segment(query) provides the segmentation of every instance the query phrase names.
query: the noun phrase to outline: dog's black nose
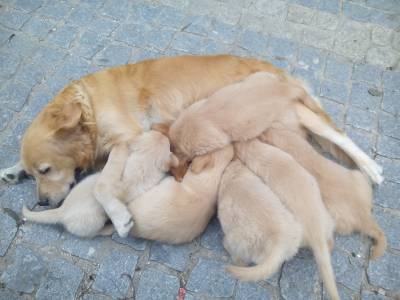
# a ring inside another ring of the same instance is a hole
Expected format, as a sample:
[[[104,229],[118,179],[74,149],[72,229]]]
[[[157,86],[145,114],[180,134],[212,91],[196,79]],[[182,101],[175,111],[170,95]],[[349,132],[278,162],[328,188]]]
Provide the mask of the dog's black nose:
[[[49,206],[49,199],[47,198],[42,198],[44,199],[39,199],[38,204],[40,206]]]

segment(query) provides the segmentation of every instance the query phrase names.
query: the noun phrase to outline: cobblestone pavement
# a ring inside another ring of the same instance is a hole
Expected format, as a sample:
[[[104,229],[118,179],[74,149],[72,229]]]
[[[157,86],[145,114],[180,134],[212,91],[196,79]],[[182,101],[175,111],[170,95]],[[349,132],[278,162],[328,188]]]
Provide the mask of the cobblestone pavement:
[[[105,67],[163,55],[229,53],[259,57],[268,60],[307,80],[339,125],[366,151],[384,166],[386,181],[376,192],[374,213],[388,237],[388,249],[385,255],[376,261],[368,260],[370,242],[358,236],[338,237],[333,254],[333,263],[342,299],[400,299],[400,74],[399,69],[400,47],[400,0],[225,0],[106,1],[102,0],[71,1],[39,0],[2,0],[0,10],[0,145],[0,167],[7,167],[18,160],[20,138],[30,121],[52,97],[70,80]],[[35,201],[34,182],[25,180],[21,185],[0,188],[0,299],[174,299],[180,287],[187,288],[186,299],[318,299],[327,298],[310,251],[302,251],[271,279],[254,284],[236,282],[224,270],[224,265],[229,259],[221,244],[221,231],[215,219],[201,237],[188,245],[174,246],[134,239],[106,238],[80,240],[55,227],[20,223],[20,213],[23,202],[32,208]]]

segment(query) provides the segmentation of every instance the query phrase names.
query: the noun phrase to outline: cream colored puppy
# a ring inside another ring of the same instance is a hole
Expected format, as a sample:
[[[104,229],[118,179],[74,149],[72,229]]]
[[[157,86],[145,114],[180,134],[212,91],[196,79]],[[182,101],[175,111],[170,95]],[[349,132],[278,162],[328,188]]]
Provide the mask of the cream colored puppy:
[[[268,186],[256,175],[252,172],[239,160],[234,160],[226,169],[221,180],[218,199],[218,215],[224,234],[224,246],[231,256],[236,264],[245,264],[256,263],[254,267],[247,268],[245,273],[241,267],[231,266],[227,269],[242,280],[254,280],[265,279],[277,271],[284,261],[288,260],[295,255],[301,245],[303,234],[302,226],[281,202]]]
[[[330,257],[329,244],[333,244],[333,237],[334,223],[322,201],[318,185],[314,177],[312,176],[288,154],[273,146],[263,143],[256,138],[247,142],[238,143],[235,145],[236,155],[245,165],[265,182],[294,216],[297,221],[302,225],[303,233],[303,244],[311,248],[315,257],[323,280],[329,294],[332,299],[339,299]],[[232,271],[238,277],[244,279],[262,279],[253,277],[252,267],[248,268],[236,268]]]
[[[170,167],[178,163],[177,159],[170,151],[169,139],[157,131],[150,131],[142,134],[127,148],[120,147],[110,153],[109,164],[105,167],[104,171],[108,178],[107,184],[99,182],[100,178],[99,173],[90,176],[74,187],[61,206],[55,209],[38,212],[29,211],[25,206],[23,210],[23,215],[27,220],[42,223],[61,223],[69,232],[82,237],[91,237],[101,234],[108,234],[112,232],[110,227],[103,229],[108,218],[103,208],[96,198],[111,198],[106,202],[120,209],[120,213],[126,213],[130,222],[123,224],[113,222],[115,228],[120,236],[126,236],[133,225],[132,217],[125,204],[126,199],[134,199],[158,184],[166,175]],[[119,176],[115,177],[110,176],[118,167]],[[99,194],[94,195],[93,187],[97,185]]]
[[[258,136],[276,122],[291,113],[296,115],[298,126],[303,126],[313,133],[317,134],[340,147],[344,151],[376,182],[380,183],[383,179],[381,175],[381,168],[346,136],[337,130],[318,102],[314,100],[296,80],[284,81],[271,73],[259,72],[251,75],[242,81],[222,88],[206,99],[191,106],[181,113],[177,119],[170,127],[168,132],[171,143],[174,148],[173,152],[177,154],[182,166],[193,157],[207,153],[223,147],[233,142],[244,141]],[[178,175],[184,174],[184,170],[178,170]]]
[[[376,258],[382,255],[386,247],[386,238],[384,233],[374,218],[371,213],[372,205],[372,189],[367,179],[360,171],[348,169],[326,158],[320,154],[302,137],[298,134],[290,130],[284,129],[269,129],[258,138],[262,141],[268,143],[281,149],[289,154],[309,172],[317,180],[324,203],[335,222],[335,231],[341,234],[350,234],[355,231],[360,232],[370,237],[374,240],[375,244],[371,257]]]

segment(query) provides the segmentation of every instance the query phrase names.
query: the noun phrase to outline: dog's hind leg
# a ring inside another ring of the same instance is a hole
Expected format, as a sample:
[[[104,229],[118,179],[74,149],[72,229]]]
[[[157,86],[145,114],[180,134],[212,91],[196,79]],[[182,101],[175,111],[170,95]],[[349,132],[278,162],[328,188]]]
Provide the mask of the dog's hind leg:
[[[325,122],[312,111],[302,104],[296,104],[296,111],[301,124],[313,133],[326,139],[337,145],[352,158],[358,167],[366,174],[370,177],[373,182],[379,184],[383,181],[382,168],[372,159],[366,154],[346,135],[332,128],[329,124]]]
[[[110,154],[108,160],[94,188],[93,192],[96,199],[102,206],[114,225],[116,230],[121,237],[126,237],[133,225],[133,219],[127,207],[116,197],[118,184],[120,182],[125,165],[129,153],[127,145],[123,144],[114,146]]]
[[[112,235],[115,231],[115,228],[113,224],[108,224],[104,226],[99,233],[99,235],[104,236],[108,236]]]

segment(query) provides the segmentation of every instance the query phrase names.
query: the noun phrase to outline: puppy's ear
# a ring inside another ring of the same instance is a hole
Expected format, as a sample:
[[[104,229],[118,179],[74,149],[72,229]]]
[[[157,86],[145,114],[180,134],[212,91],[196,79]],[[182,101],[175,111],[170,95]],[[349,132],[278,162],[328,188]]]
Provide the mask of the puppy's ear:
[[[191,169],[193,173],[197,174],[204,170],[205,169],[213,167],[214,163],[214,161],[211,153],[203,155],[199,156],[198,156],[194,158],[191,165]]]
[[[61,106],[53,107],[46,112],[48,114],[46,118],[48,124],[55,132],[67,130],[67,131],[73,129],[77,127],[81,119],[82,114],[82,110],[80,104],[76,103],[66,103]]]
[[[151,129],[159,132],[168,137],[169,137],[169,129],[171,125],[170,123],[154,123],[156,124],[152,124]]]

